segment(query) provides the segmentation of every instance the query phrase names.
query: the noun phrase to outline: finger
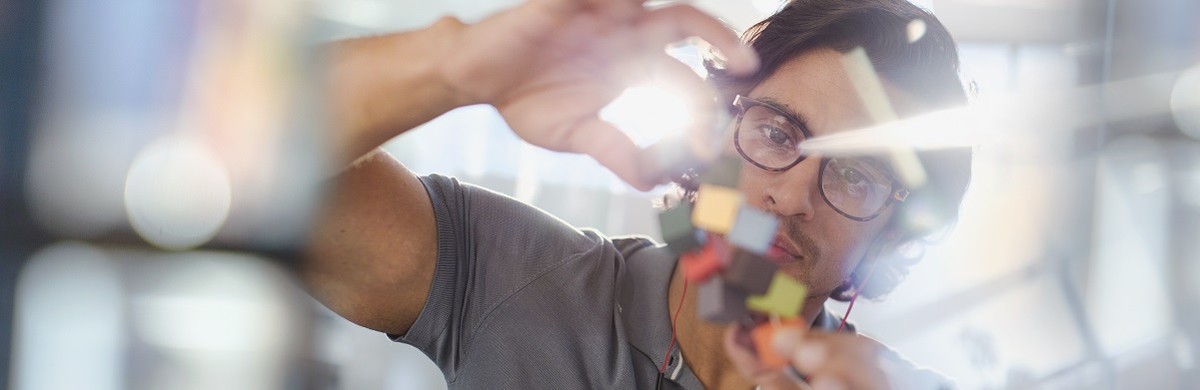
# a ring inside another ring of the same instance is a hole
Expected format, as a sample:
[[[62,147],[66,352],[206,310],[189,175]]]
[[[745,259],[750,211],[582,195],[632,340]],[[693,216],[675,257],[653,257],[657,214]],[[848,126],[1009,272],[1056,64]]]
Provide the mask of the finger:
[[[697,37],[714,46],[727,61],[728,70],[736,74],[748,74],[758,69],[759,60],[757,54],[750,48],[741,42],[732,29],[713,17],[689,5],[676,4],[648,11],[643,17],[640,25],[646,30],[645,39],[657,39],[650,42],[664,46],[669,43],[676,42],[691,37]]]
[[[797,369],[805,373],[816,373],[825,371],[829,369],[831,349],[828,343],[822,341],[809,339],[797,342],[791,352],[792,360]]]
[[[775,350],[776,353],[782,356],[791,356],[800,342],[805,332],[801,329],[790,328],[786,329],[782,329],[775,332],[772,342],[772,346]]]
[[[724,340],[724,346],[728,356],[740,373],[747,378],[753,378],[760,374],[764,369],[758,361],[757,357],[750,347],[749,337],[739,325],[731,325],[726,330]]]
[[[760,362],[757,355],[751,348],[748,331],[737,325],[731,325],[726,330],[724,340],[725,349],[730,360],[744,377],[754,382],[764,389],[804,389],[794,381],[781,371],[768,368]]]
[[[659,183],[655,178],[661,176],[654,172],[647,172],[649,164],[642,163],[647,159],[641,149],[637,147],[630,137],[611,124],[596,117],[592,117],[570,132],[567,141],[569,151],[586,154],[592,157],[623,180],[638,190],[645,191],[649,190]]]

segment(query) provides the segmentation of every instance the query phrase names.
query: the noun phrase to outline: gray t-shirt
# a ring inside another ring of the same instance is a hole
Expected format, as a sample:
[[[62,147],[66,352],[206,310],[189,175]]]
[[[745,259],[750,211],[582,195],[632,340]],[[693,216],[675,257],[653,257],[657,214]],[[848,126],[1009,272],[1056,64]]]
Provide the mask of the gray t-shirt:
[[[609,238],[591,229],[578,229],[536,208],[495,192],[436,174],[421,178],[432,202],[438,230],[438,257],[434,279],[424,309],[406,335],[391,338],[412,345],[425,353],[442,371],[450,388],[480,389],[557,388],[653,388],[671,337],[667,290],[677,260],[665,248],[644,237]],[[703,388],[675,349],[666,370],[664,388]],[[828,329],[837,327],[837,320],[824,311],[813,326]]]

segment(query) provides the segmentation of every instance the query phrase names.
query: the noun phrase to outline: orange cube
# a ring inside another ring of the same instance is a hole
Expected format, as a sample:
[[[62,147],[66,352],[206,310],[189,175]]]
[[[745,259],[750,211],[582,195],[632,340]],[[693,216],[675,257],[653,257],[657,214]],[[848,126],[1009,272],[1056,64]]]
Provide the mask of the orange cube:
[[[789,358],[785,356],[781,356],[775,352],[772,346],[772,341],[776,331],[790,328],[795,329],[804,329],[803,322],[798,318],[784,320],[777,323],[765,323],[757,326],[751,330],[751,337],[757,354],[761,363],[771,369],[780,369],[786,366],[789,362]]]

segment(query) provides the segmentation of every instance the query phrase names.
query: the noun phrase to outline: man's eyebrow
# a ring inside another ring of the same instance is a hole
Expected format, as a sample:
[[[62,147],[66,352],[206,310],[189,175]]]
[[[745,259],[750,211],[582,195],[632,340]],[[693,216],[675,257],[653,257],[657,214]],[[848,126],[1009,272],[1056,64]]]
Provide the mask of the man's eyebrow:
[[[811,133],[813,131],[809,124],[807,117],[792,109],[785,104],[773,98],[767,96],[759,98],[753,98],[789,116],[799,125]],[[814,138],[817,134],[813,134]]]

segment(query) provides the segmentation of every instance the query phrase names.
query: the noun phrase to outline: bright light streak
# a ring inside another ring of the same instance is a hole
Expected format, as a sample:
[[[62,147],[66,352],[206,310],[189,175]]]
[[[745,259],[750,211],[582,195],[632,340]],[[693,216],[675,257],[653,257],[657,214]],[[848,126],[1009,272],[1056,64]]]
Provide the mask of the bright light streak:
[[[806,154],[841,155],[870,154],[884,153],[898,147],[908,147],[918,151],[989,144],[1034,136],[1043,131],[1073,131],[1107,122],[1115,122],[1171,112],[1200,115],[1200,97],[1190,97],[1192,90],[1180,92],[1179,85],[1193,85],[1186,75],[1179,78],[1171,104],[1167,105],[1165,81],[1175,79],[1178,74],[1164,73],[1057,91],[1040,91],[1035,94],[1020,94],[976,102],[968,106],[937,111],[922,115],[807,140],[800,145]]]
[[[646,147],[662,139],[682,133],[693,122],[692,113],[683,95],[669,89],[659,86],[648,85],[628,88],[600,112],[601,118],[613,124],[631,137],[638,146]]]
[[[868,111],[873,123],[885,123],[894,122],[898,117],[885,91],[882,83],[863,47],[856,47],[843,57],[843,65],[854,88]],[[904,148],[902,144],[894,144],[889,154],[901,181],[909,188],[919,188],[924,185],[927,179],[926,173],[919,160],[911,149]]]
[[[917,150],[927,150],[977,145],[994,138],[995,126],[988,126],[986,121],[979,119],[993,117],[984,106],[971,106],[939,111],[919,116],[851,131],[840,132],[806,140],[800,146],[808,154],[837,155],[880,154],[886,153],[897,147],[908,147]]]

